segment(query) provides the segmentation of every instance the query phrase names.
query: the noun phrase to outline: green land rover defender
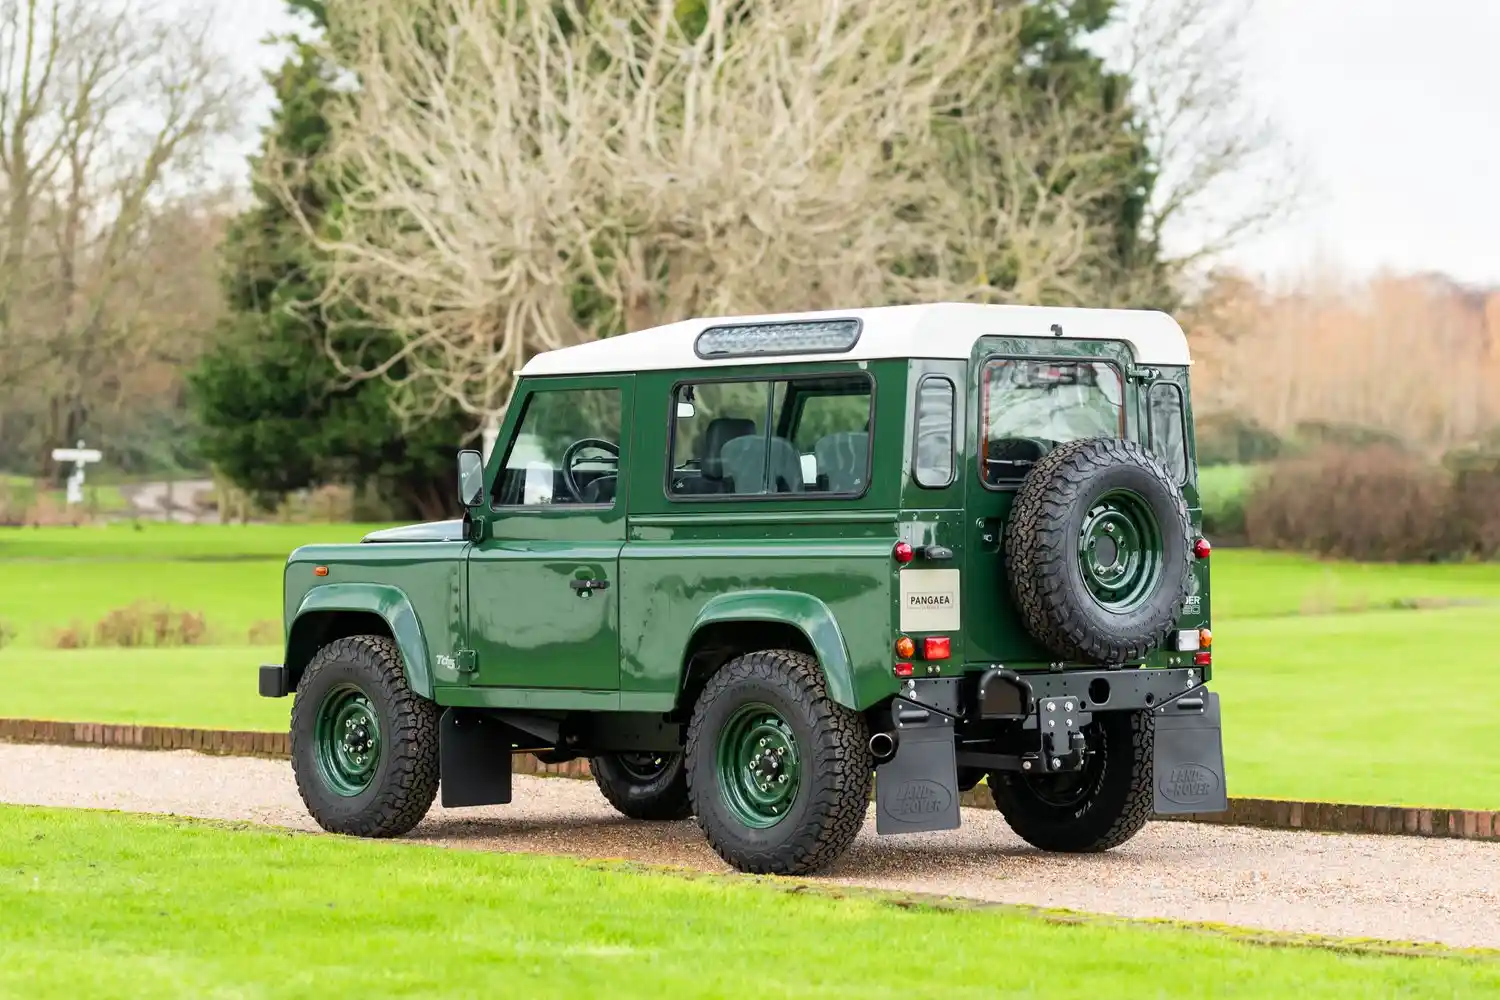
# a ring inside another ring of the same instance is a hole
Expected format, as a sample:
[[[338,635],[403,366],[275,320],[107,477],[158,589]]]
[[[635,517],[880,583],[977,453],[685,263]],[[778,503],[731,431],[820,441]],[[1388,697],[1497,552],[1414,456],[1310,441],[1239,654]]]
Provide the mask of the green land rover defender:
[[[1200,535],[1186,339],[1176,321],[1159,312],[939,304],[772,316],[698,319],[542,354],[523,367],[492,455],[458,453],[460,519],[375,532],[356,545],[309,545],[292,553],[285,571],[285,663],[260,668],[260,694],[294,698],[290,719],[295,779],[310,813],[325,830],[380,837],[411,831],[441,791],[445,808],[510,802],[512,754],[532,753],[548,763],[586,757],[601,792],[624,815],[641,820],[695,819],[720,857],[744,872],[812,873],[840,857],[864,822],[873,784],[877,834],[956,829],[961,794],[984,782],[1011,828],[1045,851],[1098,852],[1126,842],[1155,814],[1205,813],[1227,809],[1217,695],[1210,692],[1209,545]]]

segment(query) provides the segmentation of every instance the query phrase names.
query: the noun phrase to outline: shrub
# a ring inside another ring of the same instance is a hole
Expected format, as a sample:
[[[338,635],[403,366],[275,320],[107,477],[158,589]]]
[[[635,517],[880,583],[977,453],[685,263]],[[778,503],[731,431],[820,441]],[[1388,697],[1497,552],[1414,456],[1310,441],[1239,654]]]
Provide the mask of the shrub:
[[[1200,467],[1266,462],[1280,457],[1286,448],[1281,438],[1252,419],[1235,413],[1217,413],[1197,418],[1194,429],[1196,459]]]
[[[283,637],[282,622],[275,620],[261,620],[254,623],[248,631],[247,640],[249,645],[275,645],[280,643]]]
[[[1244,542],[1245,534],[1245,504],[1254,481],[1257,467],[1246,465],[1220,465],[1200,469],[1198,475],[1198,487],[1203,516],[1203,532],[1216,544],[1232,544]]]
[[[93,646],[126,648],[190,646],[203,645],[209,636],[204,616],[197,612],[176,610],[143,602],[137,602],[128,606],[111,610],[90,629],[76,621],[67,627],[53,632],[52,646],[58,649],[77,649]]]
[[[1308,420],[1297,423],[1289,435],[1296,449],[1308,454],[1328,449],[1351,451],[1371,449],[1400,449],[1403,443],[1400,437],[1386,430],[1354,424],[1329,421]]]
[[[202,644],[207,634],[206,622],[201,614],[138,602],[127,607],[113,610],[97,623],[94,630],[95,645],[127,648],[147,646],[190,646]]]
[[[1387,446],[1354,450],[1324,449],[1308,456],[1275,463],[1260,477],[1248,497],[1245,510],[1247,538],[1252,545],[1273,548],[1291,548],[1339,558],[1391,561],[1429,561],[1463,555],[1471,546],[1451,516],[1456,502],[1452,476],[1438,463]]]

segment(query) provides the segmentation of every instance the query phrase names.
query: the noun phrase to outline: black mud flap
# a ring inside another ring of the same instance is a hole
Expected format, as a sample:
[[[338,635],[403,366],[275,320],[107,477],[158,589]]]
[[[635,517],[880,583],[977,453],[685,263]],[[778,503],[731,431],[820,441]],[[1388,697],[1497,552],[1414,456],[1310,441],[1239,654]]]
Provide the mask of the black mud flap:
[[[893,713],[900,724],[897,730],[898,743],[894,757],[876,768],[877,833],[881,835],[927,832],[956,829],[960,826],[959,798],[954,729],[951,718],[898,698],[893,707]]]
[[[1224,812],[1228,807],[1222,746],[1219,699],[1217,694],[1200,689],[1154,711],[1154,808],[1157,815]]]
[[[503,723],[476,713],[450,707],[443,711],[440,721],[440,781],[441,803],[445,808],[505,804],[512,801],[511,752],[515,730]]]

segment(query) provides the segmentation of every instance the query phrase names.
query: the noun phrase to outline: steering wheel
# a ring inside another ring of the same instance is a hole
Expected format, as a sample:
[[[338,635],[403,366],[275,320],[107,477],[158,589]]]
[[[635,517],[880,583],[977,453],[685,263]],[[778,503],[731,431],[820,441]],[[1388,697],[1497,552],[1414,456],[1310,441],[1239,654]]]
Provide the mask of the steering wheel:
[[[584,438],[575,441],[567,447],[561,459],[561,468],[564,485],[575,502],[581,503],[594,502],[584,498],[585,488],[580,488],[573,474],[573,466],[579,455],[588,448],[594,448],[610,454],[618,465],[619,448],[616,444],[600,438]],[[588,489],[592,488],[599,480],[590,483]]]

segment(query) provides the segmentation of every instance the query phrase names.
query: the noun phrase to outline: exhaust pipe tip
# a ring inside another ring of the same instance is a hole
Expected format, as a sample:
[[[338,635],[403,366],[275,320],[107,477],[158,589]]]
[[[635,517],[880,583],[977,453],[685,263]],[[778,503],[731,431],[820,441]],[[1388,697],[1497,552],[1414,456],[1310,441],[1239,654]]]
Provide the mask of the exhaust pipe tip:
[[[886,760],[894,756],[897,746],[895,735],[887,732],[877,732],[871,736],[868,742],[868,747],[872,755],[878,760]]]

